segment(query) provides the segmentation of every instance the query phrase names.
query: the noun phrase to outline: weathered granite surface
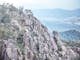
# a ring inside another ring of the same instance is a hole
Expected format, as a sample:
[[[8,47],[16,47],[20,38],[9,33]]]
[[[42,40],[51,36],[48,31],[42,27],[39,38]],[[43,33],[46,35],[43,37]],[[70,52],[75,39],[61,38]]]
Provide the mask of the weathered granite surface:
[[[42,24],[40,22],[36,17],[34,17],[32,12],[30,11],[32,10],[29,10],[25,9],[25,10],[21,7],[18,9],[12,5],[6,4],[2,4],[4,5],[0,5],[0,26],[2,26],[7,27],[9,31],[7,31],[13,34],[11,35],[8,34],[8,35],[9,36],[5,35],[0,38],[0,60],[76,60],[78,58],[78,54],[73,51],[72,49],[68,48],[65,47],[61,41],[58,33],[55,30],[51,35],[49,32],[47,28],[48,27],[46,27]],[[6,18],[4,19],[2,18],[4,17],[5,17]],[[5,16],[9,16],[7,17],[6,17]],[[8,18],[8,22],[7,19],[7,18]]]

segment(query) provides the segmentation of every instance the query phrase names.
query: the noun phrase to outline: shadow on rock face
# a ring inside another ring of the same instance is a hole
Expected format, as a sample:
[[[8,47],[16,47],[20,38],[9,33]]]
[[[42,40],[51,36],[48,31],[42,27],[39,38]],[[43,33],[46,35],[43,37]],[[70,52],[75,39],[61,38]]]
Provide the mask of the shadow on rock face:
[[[7,54],[6,50],[6,46],[3,41],[0,41],[0,60],[10,60],[10,59]]]

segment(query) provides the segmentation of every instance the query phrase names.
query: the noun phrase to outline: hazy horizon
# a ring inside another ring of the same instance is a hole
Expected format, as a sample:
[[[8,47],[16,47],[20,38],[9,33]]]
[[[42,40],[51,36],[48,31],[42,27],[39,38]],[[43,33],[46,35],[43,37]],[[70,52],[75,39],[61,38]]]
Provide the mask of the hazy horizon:
[[[80,9],[80,0],[21,0],[23,1],[17,0],[0,0],[0,4],[5,3],[13,4],[13,5],[17,7],[22,6],[27,9],[32,9],[30,10],[39,9],[60,9],[71,10]]]
[[[42,23],[46,26],[47,26],[49,30],[55,30],[62,31],[72,29],[76,28],[74,29],[78,29],[80,26],[73,25],[68,23],[64,22],[64,18],[70,21],[70,19],[68,18],[80,16],[79,12],[80,14],[80,0],[21,0],[23,1],[17,0],[0,0],[0,4],[5,3],[13,4],[13,5],[17,7],[21,6],[25,8],[23,9],[31,9],[35,17],[37,17],[41,22]],[[74,20],[73,18],[72,20]],[[75,11],[76,10],[78,11]]]

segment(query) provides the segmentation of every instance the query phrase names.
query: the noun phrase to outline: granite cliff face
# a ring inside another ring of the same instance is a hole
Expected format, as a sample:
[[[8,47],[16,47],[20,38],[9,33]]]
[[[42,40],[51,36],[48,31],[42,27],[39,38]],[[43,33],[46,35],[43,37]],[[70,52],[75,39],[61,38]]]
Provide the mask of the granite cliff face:
[[[6,4],[2,4],[4,5],[0,5],[0,60],[77,60],[78,56],[78,54],[74,52],[74,51],[69,48],[66,48],[61,41],[59,37],[59,34],[55,31],[54,30],[53,35],[49,33],[47,27],[46,27],[42,24],[40,22],[36,17],[34,17],[32,12],[30,11],[32,10],[30,10],[25,9],[24,11],[22,7],[21,7],[18,9],[12,5]]]

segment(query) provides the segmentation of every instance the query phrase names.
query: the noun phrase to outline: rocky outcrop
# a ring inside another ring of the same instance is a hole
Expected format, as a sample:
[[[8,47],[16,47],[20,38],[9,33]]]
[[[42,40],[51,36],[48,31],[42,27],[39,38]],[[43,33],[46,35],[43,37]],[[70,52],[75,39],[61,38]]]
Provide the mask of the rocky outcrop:
[[[3,27],[3,29],[2,30],[0,30],[1,32],[0,34],[1,34],[1,36],[5,36],[0,38],[1,39],[1,42],[3,42],[3,43],[0,43],[0,53],[2,53],[0,54],[0,57],[2,60],[75,60],[78,57],[78,54],[76,53],[72,50],[70,48],[67,48],[63,45],[63,43],[60,41],[59,34],[56,31],[53,32],[53,36],[48,32],[48,29],[42,24],[39,21],[38,19],[33,16],[33,13],[30,10],[24,10],[21,8],[18,9],[15,7],[11,5],[5,5],[6,4],[2,5],[0,7],[1,8],[0,10],[2,9],[2,11],[5,11],[2,13],[2,12],[0,12],[0,16],[2,16],[5,17],[6,19],[2,19],[0,20],[1,21],[1,25],[0,26]],[[1,33],[4,32],[5,34]],[[4,13],[4,16],[2,14]],[[8,16],[8,17],[5,17],[5,16]],[[7,20],[7,18],[10,18]],[[4,28],[5,26],[6,28]],[[3,7],[5,7],[3,8]],[[2,17],[1,17],[2,18]],[[6,30],[6,31],[5,30]],[[4,58],[3,57],[4,57]]]
[[[71,47],[71,49],[80,55],[80,47]]]
[[[16,47],[12,41],[0,41],[0,60],[24,60],[22,59],[23,57],[19,49],[19,48]]]

